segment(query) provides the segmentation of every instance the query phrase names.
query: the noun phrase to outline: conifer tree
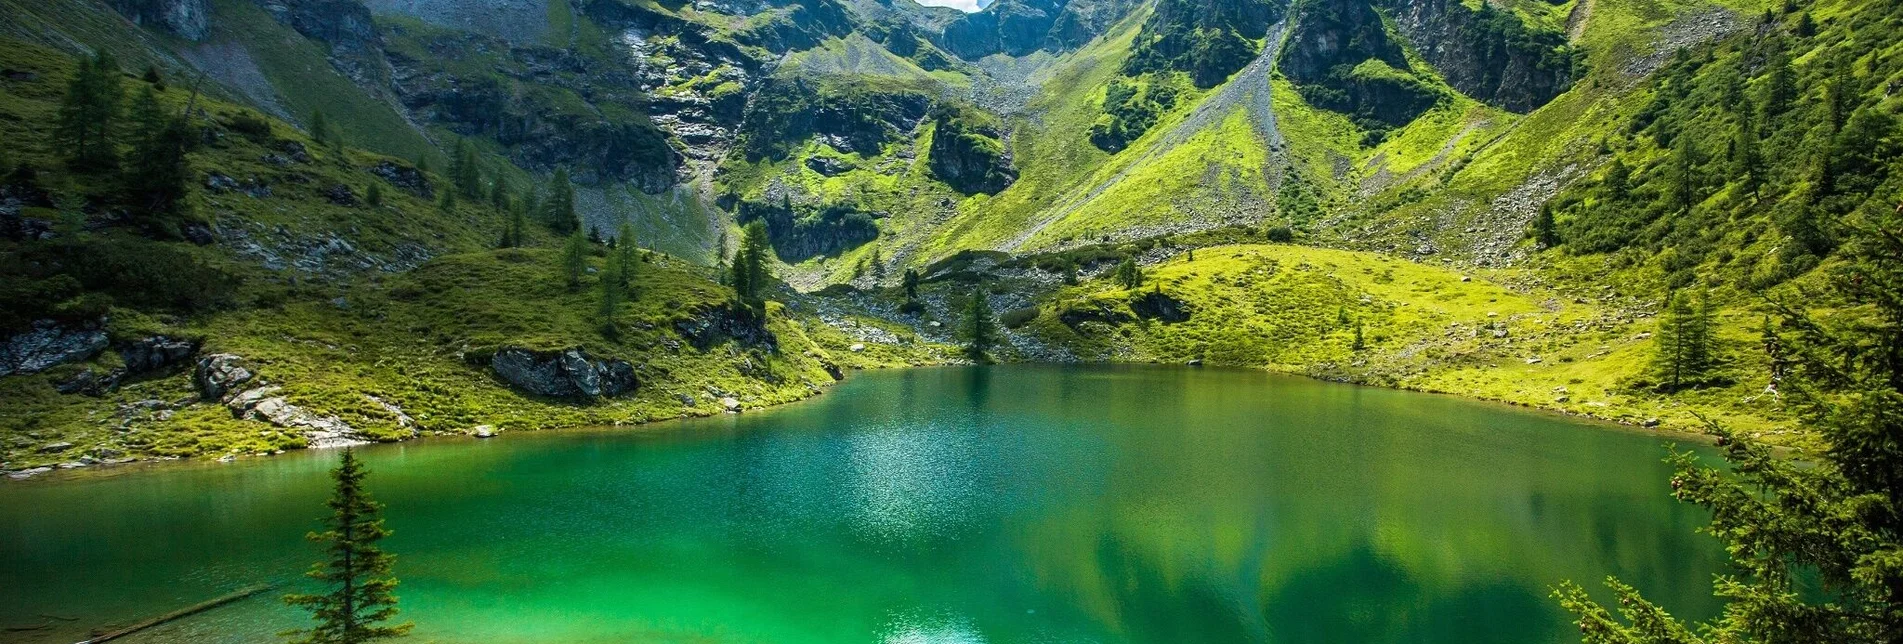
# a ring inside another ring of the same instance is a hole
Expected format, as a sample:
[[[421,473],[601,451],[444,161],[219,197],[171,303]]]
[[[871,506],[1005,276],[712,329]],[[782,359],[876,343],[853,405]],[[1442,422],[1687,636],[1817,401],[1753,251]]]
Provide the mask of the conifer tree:
[[[966,356],[974,362],[981,363],[990,361],[989,352],[997,343],[997,333],[996,322],[987,295],[987,287],[981,280],[974,288],[965,308],[962,333],[966,342]]]
[[[510,200],[506,178],[498,175],[491,186],[489,197],[490,205],[498,212],[508,212]]]
[[[65,154],[70,165],[80,170],[97,170],[117,165],[117,155],[112,139],[115,123],[120,114],[123,101],[123,93],[117,61],[108,54],[101,52],[81,64],[72,80],[59,108],[55,139]]]
[[[177,212],[188,190],[189,172],[186,156],[190,143],[190,132],[184,118],[170,115],[159,105],[155,92],[150,86],[143,88],[134,106],[135,123],[138,127],[122,184],[127,204],[137,213],[151,221],[163,223]]]
[[[1786,113],[1798,96],[1797,76],[1784,45],[1780,39],[1772,38],[1766,42],[1768,53],[1766,65],[1768,74],[1762,85],[1759,105],[1763,122],[1767,125],[1773,123],[1773,119]]]
[[[1715,336],[1715,309],[1707,292],[1696,303],[1679,293],[1670,293],[1667,297],[1659,318],[1659,325],[1655,335],[1656,352],[1654,358],[1654,368],[1661,381],[1661,388],[1667,391],[1674,391],[1702,382],[1718,364]]]
[[[1549,249],[1560,245],[1560,240],[1554,214],[1550,204],[1541,206],[1532,223],[1530,234],[1540,249]]]
[[[1673,212],[1688,212],[1702,200],[1701,189],[1701,179],[1697,171],[1699,152],[1692,136],[1679,136],[1671,158],[1671,178],[1670,207]]]
[[[1115,273],[1115,280],[1126,289],[1134,289],[1141,285],[1143,280],[1141,270],[1133,258],[1127,257],[1117,266]]]
[[[1827,448],[1802,460],[1778,454],[1755,438],[1710,423],[1727,464],[1707,467],[1691,452],[1675,452],[1671,491],[1677,499],[1704,507],[1711,519],[1705,531],[1723,542],[1732,564],[1715,581],[1716,594],[1728,602],[1720,617],[1703,624],[1686,624],[1617,579],[1609,579],[1618,615],[1570,581],[1555,589],[1554,595],[1575,617],[1587,644],[1715,644],[1735,642],[1771,642],[1801,644],[1871,644],[1903,641],[1903,567],[1897,564],[1903,549],[1903,452],[1896,437],[1903,436],[1903,216],[1894,205],[1903,201],[1903,176],[1891,175],[1883,193],[1848,219],[1843,266],[1831,272],[1828,288],[1803,294],[1829,313],[1811,314],[1777,302],[1785,333],[1771,332],[1795,365],[1783,382],[1798,418]]]
[[[1352,346],[1352,350],[1359,352],[1366,348],[1363,323],[1357,319],[1354,328],[1354,333]]]
[[[620,270],[615,276],[624,287],[630,285],[637,271],[641,252],[636,242],[635,234],[632,225],[624,221],[618,230],[615,238],[617,242],[616,253],[620,258]]]
[[[573,186],[567,168],[558,168],[554,173],[549,184],[547,196],[543,204],[543,220],[548,227],[557,232],[566,233],[579,228],[579,221],[576,215]]]
[[[756,220],[744,226],[740,248],[735,255],[730,282],[743,301],[757,302],[765,289],[770,276],[767,267],[770,250],[767,231],[764,222]]]
[[[907,268],[902,277],[902,286],[907,300],[916,300],[918,296],[917,292],[920,281],[920,276],[916,270]]]
[[[579,288],[581,284],[581,279],[586,269],[586,260],[588,249],[588,244],[582,232],[578,228],[571,231],[564,245],[562,257],[562,265],[569,289]]]
[[[284,597],[285,603],[309,610],[317,623],[311,629],[292,632],[298,644],[356,644],[400,637],[410,631],[411,624],[388,625],[398,612],[394,590],[398,582],[392,573],[394,556],[382,551],[378,543],[390,534],[379,514],[383,506],[373,500],[363,486],[367,473],[350,448],[343,449],[338,467],[331,472],[336,485],[327,506],[331,511],[325,531],[308,533],[307,539],[323,545],[327,559],[314,565],[305,575],[322,583],[327,588],[320,594],[292,594]]]
[[[598,281],[600,289],[600,307],[598,312],[605,328],[612,329],[613,317],[622,300],[625,284],[624,279],[627,269],[625,256],[617,250],[608,254],[606,265]]]
[[[383,202],[383,195],[380,182],[372,180],[368,188],[366,194],[366,202],[373,207],[380,207]]]
[[[1765,160],[1759,149],[1759,138],[1754,128],[1748,123],[1740,122],[1735,132],[1731,148],[1731,175],[1739,181],[1744,192],[1755,196],[1759,195],[1765,179]]]
[[[451,161],[450,178],[459,197],[473,201],[480,200],[483,196],[481,188],[481,173],[475,151],[464,139],[458,139]]]
[[[308,129],[311,140],[319,146],[328,146],[332,140],[333,133],[326,117],[321,110],[314,110],[310,119]]]

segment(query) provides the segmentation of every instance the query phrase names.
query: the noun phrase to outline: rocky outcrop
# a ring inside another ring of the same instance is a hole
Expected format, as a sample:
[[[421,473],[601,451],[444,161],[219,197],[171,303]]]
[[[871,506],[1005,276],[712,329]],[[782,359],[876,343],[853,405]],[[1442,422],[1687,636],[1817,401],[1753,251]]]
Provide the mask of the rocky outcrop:
[[[612,359],[596,360],[579,348],[549,352],[513,347],[505,347],[495,352],[490,361],[491,368],[500,378],[515,388],[536,395],[561,398],[589,398],[612,397],[633,391],[638,386],[632,365],[625,361]]]
[[[778,349],[777,337],[767,328],[765,316],[750,307],[728,303],[694,310],[674,323],[675,332],[698,349],[704,351],[717,345],[731,341],[750,348],[760,348],[775,353]]]
[[[434,190],[430,181],[417,168],[400,165],[391,161],[384,160],[371,167],[369,171],[391,185],[424,199],[434,198]]]
[[[1129,303],[1130,310],[1141,319],[1156,320],[1168,323],[1177,323],[1187,321],[1192,316],[1192,311],[1188,304],[1158,290],[1154,290],[1132,297]]]
[[[965,60],[976,60],[992,54],[1023,56],[1039,50],[1062,52],[1081,46],[1103,33],[1142,3],[1129,0],[997,0],[978,12],[964,15],[946,25],[932,40],[941,48]]]
[[[36,373],[57,365],[89,360],[107,348],[108,338],[100,322],[90,322],[73,325],[65,325],[53,320],[41,320],[33,323],[31,329],[13,336],[0,345],[0,376]]]
[[[165,370],[188,363],[198,350],[199,341],[158,335],[128,342],[117,343],[116,349],[122,359],[123,367],[104,369],[89,366],[54,385],[56,390],[66,394],[80,393],[99,396],[116,389],[124,379]]]
[[[307,448],[341,447],[366,443],[367,439],[353,427],[336,416],[319,415],[292,403],[281,394],[283,388],[263,382],[242,357],[232,354],[214,354],[202,358],[196,366],[193,380],[202,400],[221,403],[237,418],[262,422],[300,433],[305,439]]]
[[[780,260],[792,263],[820,256],[833,256],[877,239],[879,235],[875,214],[860,211],[850,204],[806,204],[793,201],[786,188],[769,190],[768,202],[745,201],[738,204],[739,221],[765,221],[770,242]]]
[[[1501,11],[1484,2],[1475,10],[1458,0],[1388,0],[1396,28],[1413,44],[1416,53],[1439,70],[1448,84],[1467,95],[1514,112],[1526,113],[1545,105],[1585,75],[1580,58],[1561,32],[1528,27],[1511,11]]]
[[[1016,180],[1017,174],[1001,138],[1003,133],[995,124],[975,112],[944,110],[937,119],[930,151],[930,167],[934,175],[956,190],[966,194],[980,193],[995,194],[1003,190]]]
[[[1414,75],[1400,44],[1390,37],[1381,15],[1365,0],[1316,0],[1300,4],[1299,15],[1292,19],[1295,26],[1279,54],[1279,67],[1309,102],[1324,108],[1350,115],[1371,129],[1403,126],[1430,108],[1441,98],[1433,88]]]
[[[239,388],[255,379],[257,374],[246,366],[242,357],[232,354],[214,354],[203,358],[199,361],[194,372],[194,384],[202,399],[222,401],[229,395],[237,392]]]
[[[157,335],[138,340],[122,343],[117,347],[127,375],[138,375],[162,370],[186,363],[198,352],[200,344],[198,340],[177,338],[161,335]]]
[[[188,40],[201,41],[208,35],[210,14],[207,0],[110,0],[110,5],[135,23],[156,27]]]
[[[1125,72],[1133,75],[1145,72],[1168,71],[1186,71],[1197,86],[1206,88],[1219,85],[1258,56],[1258,42],[1264,38],[1268,27],[1282,19],[1284,4],[1268,0],[1159,0],[1137,39],[1133,52],[1125,64]]]
[[[641,115],[648,108],[636,59],[595,56],[564,48],[513,44],[490,36],[400,24],[387,31],[391,44],[386,56],[392,72],[391,90],[402,104],[417,118],[440,123],[460,135],[488,137],[502,146],[510,160],[525,169],[550,173],[558,167],[570,167],[574,180],[581,184],[629,183],[650,194],[661,193],[676,184],[683,159],[653,122]],[[481,59],[480,71],[450,62]]]
[[[888,88],[857,81],[820,83],[796,76],[773,78],[763,85],[747,108],[741,127],[746,134],[739,149],[749,160],[785,158],[790,151],[815,138],[842,152],[877,155],[884,144],[912,132],[926,117],[932,105],[932,97],[918,90]]]
[[[383,42],[370,10],[358,0],[253,0],[279,22],[328,47],[332,65],[353,80],[366,86],[380,84],[387,80],[383,59]]]

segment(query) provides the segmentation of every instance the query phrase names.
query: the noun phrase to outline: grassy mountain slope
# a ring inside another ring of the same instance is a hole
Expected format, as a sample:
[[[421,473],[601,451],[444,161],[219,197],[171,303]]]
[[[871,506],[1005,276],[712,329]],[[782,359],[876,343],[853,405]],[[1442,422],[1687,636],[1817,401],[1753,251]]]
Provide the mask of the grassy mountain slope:
[[[636,269],[630,297],[606,314],[598,306],[604,247],[594,246],[582,284],[571,289],[562,277],[556,239],[531,228],[527,248],[491,250],[507,222],[504,213],[464,201],[446,210],[419,192],[447,187],[433,176],[420,185],[389,179],[384,168],[408,172],[408,162],[357,149],[333,149],[255,110],[201,96],[193,125],[207,134],[188,156],[192,184],[183,213],[170,226],[154,226],[124,211],[112,171],[69,172],[48,139],[49,124],[75,63],[59,51],[11,40],[0,50],[0,65],[13,72],[0,83],[0,130],[9,142],[6,162],[34,168],[45,203],[9,178],[0,260],[9,335],[38,319],[68,326],[102,322],[113,347],[86,361],[0,379],[0,461],[6,469],[121,459],[266,452],[303,446],[306,436],[298,428],[239,418],[215,401],[197,401],[189,363],[128,375],[119,386],[92,395],[57,391],[83,373],[104,374],[124,366],[118,349],[156,335],[202,342],[199,353],[237,353],[289,403],[319,417],[337,417],[368,438],[393,439],[419,432],[461,433],[480,423],[509,428],[632,422],[721,411],[723,396],[749,407],[803,398],[834,379],[826,367],[867,367],[925,359],[937,351],[923,342],[856,353],[845,349],[860,338],[772,303],[762,328],[776,339],[771,345],[704,335],[694,341],[684,329],[725,319],[733,296],[704,269],[666,255],[648,253]],[[518,393],[492,373],[485,358],[503,346],[537,350],[583,349],[594,357],[637,363],[638,389],[628,396],[591,402],[544,398]],[[181,108],[189,93],[175,85],[160,94],[163,106]],[[200,244],[154,234],[177,229]],[[367,202],[374,186],[382,203]]]

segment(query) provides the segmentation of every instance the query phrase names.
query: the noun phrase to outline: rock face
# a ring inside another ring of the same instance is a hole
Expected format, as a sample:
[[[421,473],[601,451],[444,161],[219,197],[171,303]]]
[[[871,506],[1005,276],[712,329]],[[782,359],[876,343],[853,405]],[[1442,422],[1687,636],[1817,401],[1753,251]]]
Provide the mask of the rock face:
[[[321,416],[289,402],[281,393],[282,388],[262,381],[246,364],[242,357],[232,354],[213,354],[200,359],[194,372],[194,382],[202,399],[221,403],[237,418],[263,422],[302,433],[309,448],[343,447],[368,442],[356,429],[336,416]]]
[[[785,196],[777,201],[757,202],[741,202],[737,209],[740,222],[759,220],[766,222],[770,242],[779,258],[788,262],[797,262],[817,256],[834,255],[877,239],[879,234],[875,214],[859,211],[849,204],[810,205],[793,201],[787,192],[771,191]]]
[[[192,41],[203,41],[208,34],[209,9],[206,0],[111,0],[110,5],[137,24],[155,26]]]
[[[245,366],[242,357],[232,354],[213,354],[203,358],[198,362],[194,375],[194,383],[201,397],[207,400],[224,400],[228,394],[235,393],[239,387],[255,379],[256,374]]]
[[[930,150],[930,167],[934,175],[951,187],[966,194],[980,193],[995,194],[1003,190],[1016,180],[1017,173],[1001,140],[1002,133],[995,124],[982,120],[974,113],[957,113],[947,110],[938,117]]]
[[[1300,4],[1299,14],[1291,21],[1296,25],[1279,54],[1281,71],[1292,81],[1307,100],[1321,107],[1350,115],[1370,128],[1397,127],[1410,122],[1435,104],[1440,98],[1435,90],[1413,74],[1401,46],[1389,36],[1381,16],[1367,0],[1316,0]]]
[[[906,89],[888,89],[855,81],[823,84],[797,76],[788,78],[776,77],[763,84],[745,111],[741,129],[747,135],[736,151],[750,160],[765,158],[777,160],[815,138],[842,152],[877,155],[885,143],[896,140],[913,131],[926,117],[932,105],[932,97],[921,91]]]
[[[1131,311],[1140,318],[1158,320],[1169,323],[1177,323],[1189,320],[1192,312],[1188,304],[1159,291],[1151,291],[1132,298],[1129,304]]]
[[[9,338],[0,347],[0,376],[36,373],[57,365],[91,359],[107,347],[108,337],[99,323],[88,323],[75,326],[65,326],[51,320],[42,320],[34,323],[32,329]]]
[[[1137,39],[1133,52],[1125,64],[1125,71],[1132,74],[1154,71],[1186,71],[1197,86],[1207,88],[1221,83],[1256,58],[1268,27],[1283,18],[1284,4],[1269,0],[1159,0]]]
[[[173,338],[166,336],[154,336],[118,344],[116,348],[122,359],[124,367],[105,370],[89,367],[54,385],[57,391],[67,394],[82,393],[95,396],[102,395],[117,388],[123,379],[166,369],[189,362],[199,349],[199,342],[195,340]]]
[[[537,395],[564,398],[614,397],[634,390],[637,384],[632,364],[619,360],[596,360],[580,349],[573,348],[557,352],[544,352],[505,346],[491,357],[491,367],[498,376],[515,388]]]
[[[279,22],[328,47],[332,64],[347,76],[361,84],[378,84],[388,80],[383,63],[383,43],[370,10],[358,0],[253,0]]]
[[[434,190],[430,181],[416,168],[401,165],[385,160],[371,167],[370,171],[391,185],[425,199],[434,198]]]
[[[127,373],[135,375],[165,369],[185,362],[197,353],[200,343],[195,340],[175,338],[159,335],[121,344],[118,349]]]
[[[732,340],[749,347],[763,348],[770,352],[778,351],[777,339],[766,327],[766,319],[750,307],[723,304],[719,306],[701,309],[693,312],[686,318],[676,321],[674,325],[676,332],[697,348],[704,351],[714,346]]]
[[[1467,95],[1515,112],[1526,113],[1542,106],[1571,87],[1585,73],[1562,32],[1528,28],[1511,12],[1494,9],[1490,3],[1482,3],[1478,11],[1457,0],[1388,0],[1397,30],[1407,38],[1421,57],[1437,68],[1449,84]]]
[[[639,116],[648,110],[638,67],[643,64],[618,47],[610,57],[584,55],[571,49],[512,43],[492,36],[409,25],[390,26],[386,60],[391,70],[390,92],[417,118],[439,123],[460,135],[489,137],[502,146],[510,159],[523,168],[543,173],[569,166],[576,182],[587,185],[626,182],[652,195],[667,190],[677,182],[682,158],[653,123]],[[453,61],[483,61],[476,72]],[[424,58],[404,52],[428,52]]]
[[[1002,53],[1013,56],[1023,56],[1039,50],[1061,52],[1080,46],[1106,31],[1141,3],[1130,0],[997,0],[975,13],[963,15],[947,24],[934,40],[937,45],[965,60],[976,60],[992,54]]]

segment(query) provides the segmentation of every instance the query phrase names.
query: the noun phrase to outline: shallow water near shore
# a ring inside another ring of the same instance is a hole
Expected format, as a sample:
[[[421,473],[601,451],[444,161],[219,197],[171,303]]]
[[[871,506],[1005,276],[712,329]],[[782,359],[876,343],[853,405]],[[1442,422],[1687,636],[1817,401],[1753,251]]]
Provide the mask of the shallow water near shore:
[[[1660,437],[1496,405],[1243,371],[1179,367],[1022,366],[862,372],[815,400],[754,414],[672,422],[645,428],[510,433],[494,440],[442,439],[362,448],[393,536],[403,613],[420,642],[1577,642],[1577,632],[1547,594],[1567,578],[1592,586],[1615,574],[1685,618],[1714,614],[1709,583],[1724,561],[1716,540],[1695,533],[1704,513],[1669,499]],[[302,614],[275,601],[318,556],[302,535],[317,526],[335,452],[303,452],[265,459],[122,468],[0,485],[0,628],[0,641],[68,642],[263,582],[280,589],[141,633],[122,642],[260,642],[304,623]]]

